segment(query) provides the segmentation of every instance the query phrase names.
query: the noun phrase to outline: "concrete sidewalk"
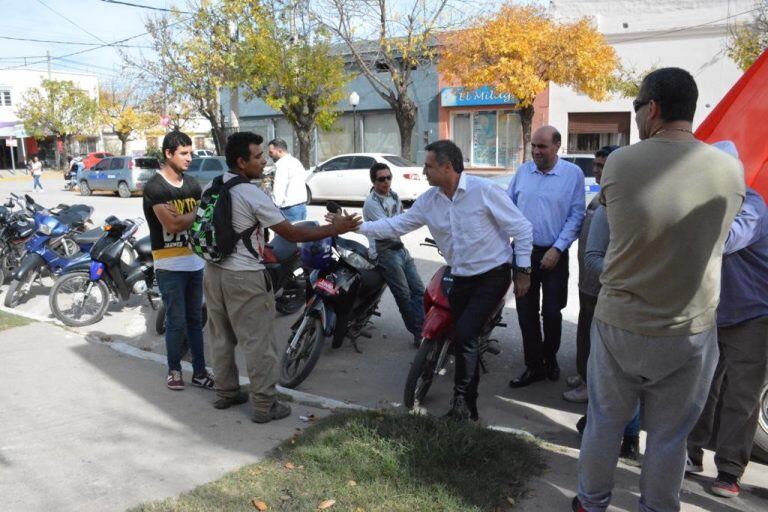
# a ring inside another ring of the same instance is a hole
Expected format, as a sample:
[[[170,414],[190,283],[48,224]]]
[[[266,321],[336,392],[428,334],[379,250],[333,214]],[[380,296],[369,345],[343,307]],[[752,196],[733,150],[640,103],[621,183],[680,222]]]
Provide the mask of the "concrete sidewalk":
[[[291,418],[259,426],[251,422],[249,404],[220,412],[211,406],[213,392],[189,387],[181,393],[165,389],[165,366],[123,354],[104,344],[50,324],[36,323],[30,325],[5,331],[0,334],[0,356],[4,386],[0,401],[0,498],[2,511],[88,511],[121,510],[147,501],[173,496],[220,477],[226,472],[260,460],[281,441],[307,425],[298,416],[309,413],[319,416],[329,412],[294,404]]]

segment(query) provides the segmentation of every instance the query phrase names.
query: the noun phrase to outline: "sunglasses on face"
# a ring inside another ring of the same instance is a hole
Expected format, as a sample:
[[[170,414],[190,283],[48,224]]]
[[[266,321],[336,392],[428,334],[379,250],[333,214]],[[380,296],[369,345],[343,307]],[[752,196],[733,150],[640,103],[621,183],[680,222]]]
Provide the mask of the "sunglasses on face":
[[[381,182],[382,183],[386,181],[390,181],[392,180],[392,176],[391,175],[389,176],[385,176],[377,177],[376,180],[377,182]]]
[[[633,105],[634,111],[636,114],[639,110],[639,109],[648,104],[652,100],[645,100],[635,99],[634,101],[633,99]]]

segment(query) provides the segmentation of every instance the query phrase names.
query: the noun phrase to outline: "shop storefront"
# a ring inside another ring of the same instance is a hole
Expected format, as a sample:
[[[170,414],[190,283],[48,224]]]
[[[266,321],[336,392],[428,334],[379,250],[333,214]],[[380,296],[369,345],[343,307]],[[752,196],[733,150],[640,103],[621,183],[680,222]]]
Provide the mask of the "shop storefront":
[[[522,127],[519,114],[514,108],[517,102],[510,94],[498,94],[487,86],[474,90],[467,90],[461,87],[446,87],[441,90],[440,103],[441,137],[451,139],[460,147],[464,156],[466,168],[476,170],[499,170],[517,167],[521,163],[523,154],[522,137]]]

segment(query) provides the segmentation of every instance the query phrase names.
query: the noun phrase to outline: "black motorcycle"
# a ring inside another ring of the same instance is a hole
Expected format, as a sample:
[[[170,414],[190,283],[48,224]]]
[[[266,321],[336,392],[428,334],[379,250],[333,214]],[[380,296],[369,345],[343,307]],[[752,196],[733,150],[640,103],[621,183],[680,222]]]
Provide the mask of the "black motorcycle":
[[[331,338],[331,346],[337,349],[346,337],[350,340],[355,350],[359,352],[356,341],[360,337],[372,337],[364,329],[370,322],[371,316],[379,316],[377,309],[381,297],[386,287],[384,279],[376,265],[369,259],[367,247],[357,242],[339,237],[333,237],[333,261],[325,268],[311,273],[309,282],[312,294],[305,307],[303,313],[292,327],[292,334],[281,361],[279,384],[289,388],[297,387],[311,373],[321,354],[326,336]],[[328,210],[336,213],[340,208],[334,203],[329,203]]]
[[[99,322],[104,316],[113,296],[123,301],[128,300],[133,295],[145,294],[153,307],[158,296],[154,282],[154,268],[150,240],[148,236],[136,241],[133,237],[139,226],[138,222],[130,220],[120,220],[111,215],[105,222],[104,233],[90,250],[90,260],[79,265],[57,279],[49,295],[49,304],[54,316],[65,324],[71,326],[84,326]]]
[[[24,208],[15,209],[17,196],[13,195],[6,204],[0,206],[0,285],[4,284],[6,280],[18,267],[25,252],[25,242],[35,233],[35,223],[30,213]]]

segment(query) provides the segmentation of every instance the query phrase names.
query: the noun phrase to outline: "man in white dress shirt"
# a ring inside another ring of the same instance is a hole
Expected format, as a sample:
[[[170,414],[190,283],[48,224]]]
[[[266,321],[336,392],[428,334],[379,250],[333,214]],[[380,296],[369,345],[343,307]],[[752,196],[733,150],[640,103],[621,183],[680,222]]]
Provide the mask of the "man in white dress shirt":
[[[424,172],[432,188],[419,196],[410,209],[403,214],[362,224],[358,232],[376,239],[395,238],[426,225],[452,271],[454,281],[449,298],[454,327],[455,360],[454,397],[447,418],[478,420],[477,403],[479,375],[478,339],[484,326],[501,300],[505,297],[512,279],[512,263],[515,258],[515,295],[519,297],[526,293],[530,285],[530,258],[532,247],[532,226],[501,188],[487,180],[463,173],[463,159],[461,151],[451,140],[441,140],[426,146]],[[509,239],[514,238],[514,251]]]
[[[307,213],[306,207],[307,197],[305,182],[305,170],[301,162],[289,153],[286,141],[278,137],[268,143],[268,153],[275,163],[276,167],[273,185],[273,200],[288,221],[292,222],[305,220]]]

